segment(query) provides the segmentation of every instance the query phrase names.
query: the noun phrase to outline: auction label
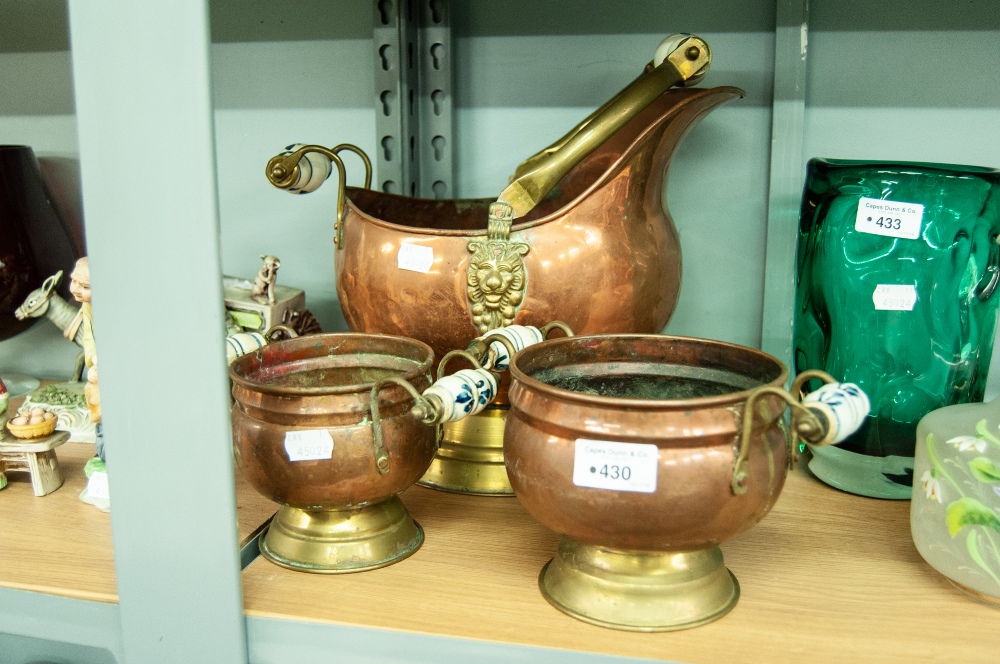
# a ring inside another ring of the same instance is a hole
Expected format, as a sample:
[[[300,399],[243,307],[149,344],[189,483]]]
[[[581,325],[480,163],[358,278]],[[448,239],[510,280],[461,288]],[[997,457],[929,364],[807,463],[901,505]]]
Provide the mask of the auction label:
[[[334,443],[332,438],[327,430],[298,430],[285,432],[284,446],[291,462],[299,461],[331,459]]]
[[[575,446],[573,481],[576,486],[621,491],[652,493],[656,491],[658,468],[658,446],[651,444],[625,443],[583,439],[576,439]]]
[[[901,311],[912,311],[915,305],[917,299],[917,295],[915,285],[898,285],[878,284],[873,294],[873,301],[876,310]]]
[[[855,230],[865,233],[907,239],[918,239],[920,236],[924,205],[861,197],[859,202],[855,225]]]
[[[424,273],[428,273],[432,266],[434,259],[433,249],[428,246],[405,243],[400,245],[397,255],[397,267],[400,269]]]

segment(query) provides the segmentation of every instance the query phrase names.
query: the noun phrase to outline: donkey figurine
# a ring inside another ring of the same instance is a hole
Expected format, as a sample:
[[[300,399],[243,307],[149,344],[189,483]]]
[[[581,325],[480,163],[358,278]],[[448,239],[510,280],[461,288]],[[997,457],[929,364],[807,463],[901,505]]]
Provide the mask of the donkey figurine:
[[[39,318],[44,316],[61,330],[65,332],[78,313],[78,308],[71,305],[54,290],[59,284],[64,272],[61,270],[45,280],[41,287],[31,292],[27,298],[15,312],[16,318],[20,320],[28,318]],[[73,375],[70,381],[79,382],[84,365],[84,355],[82,350],[76,359]],[[79,330],[73,341],[81,346],[80,334]]]

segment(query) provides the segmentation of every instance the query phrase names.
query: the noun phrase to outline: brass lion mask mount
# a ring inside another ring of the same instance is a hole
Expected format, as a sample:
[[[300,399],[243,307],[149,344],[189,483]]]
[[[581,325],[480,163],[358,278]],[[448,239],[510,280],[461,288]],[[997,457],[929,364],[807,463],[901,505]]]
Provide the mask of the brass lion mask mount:
[[[517,308],[523,300],[526,284],[525,270],[522,258],[531,249],[527,243],[511,241],[509,236],[514,212],[509,204],[496,202],[490,205],[487,237],[485,241],[473,240],[468,243],[468,249],[473,254],[470,260],[467,278],[473,323],[481,335],[490,330],[514,324]]]

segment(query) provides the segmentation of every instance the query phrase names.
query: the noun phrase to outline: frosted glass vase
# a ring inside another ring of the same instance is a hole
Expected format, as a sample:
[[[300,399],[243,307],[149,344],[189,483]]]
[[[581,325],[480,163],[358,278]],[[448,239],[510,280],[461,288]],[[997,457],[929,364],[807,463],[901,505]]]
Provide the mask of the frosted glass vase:
[[[985,404],[971,404],[951,406],[934,411],[922,419],[918,425],[914,472],[916,477],[911,508],[911,530],[915,545],[923,558],[933,567],[966,592],[1000,607],[1000,398]]]

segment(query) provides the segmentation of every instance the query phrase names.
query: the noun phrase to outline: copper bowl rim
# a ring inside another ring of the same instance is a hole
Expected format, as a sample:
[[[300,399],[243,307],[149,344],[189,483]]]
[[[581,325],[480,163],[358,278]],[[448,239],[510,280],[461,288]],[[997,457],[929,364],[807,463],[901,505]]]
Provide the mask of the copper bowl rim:
[[[369,338],[383,340],[389,343],[398,343],[411,346],[425,357],[411,369],[397,376],[411,382],[429,373],[434,361],[434,352],[428,344],[413,338],[381,334],[351,332],[308,335],[274,342],[236,359],[229,367],[229,376],[232,382],[242,388],[254,392],[272,395],[304,397],[366,393],[375,385],[374,381],[344,385],[313,387],[287,387],[249,379],[236,373],[236,367],[250,362],[249,358],[254,358],[281,345],[312,345],[318,340],[326,339]]]
[[[638,410],[693,410],[729,406],[746,400],[754,390],[765,385],[783,387],[788,380],[789,374],[785,364],[773,356],[760,350],[728,342],[687,336],[652,334],[613,334],[565,337],[549,340],[527,347],[514,355],[509,366],[513,385],[521,382],[527,388],[557,399],[600,408]],[[525,374],[519,367],[519,362],[535,353],[545,352],[555,346],[577,344],[597,339],[645,340],[695,342],[754,355],[764,361],[774,363],[780,370],[779,375],[773,380],[748,389],[719,395],[684,399],[649,399],[602,396],[582,393],[550,385]]]
[[[579,205],[621,169],[646,138],[650,132],[655,131],[661,119],[666,116],[678,114],[682,107],[693,103],[699,99],[714,94],[726,95],[731,99],[745,96],[745,92],[740,88],[732,86],[717,86],[706,88],[672,88],[662,92],[661,97],[671,93],[680,93],[685,96],[676,104],[664,110],[651,122],[638,133],[604,171],[589,184],[577,195],[558,209],[544,216],[526,222],[514,223],[511,228],[511,232],[519,232],[549,223],[563,217],[571,210]],[[487,235],[489,229],[485,228],[474,230],[452,229],[432,229],[401,225],[373,217],[359,208],[351,199],[350,191],[359,187],[347,187],[346,205],[370,223],[398,232],[415,235],[425,235],[462,238]],[[496,199],[482,198],[469,198],[467,199],[451,199],[458,202],[483,204],[484,209]],[[397,194],[391,194],[373,189],[369,191],[381,196],[399,198],[413,198]]]

